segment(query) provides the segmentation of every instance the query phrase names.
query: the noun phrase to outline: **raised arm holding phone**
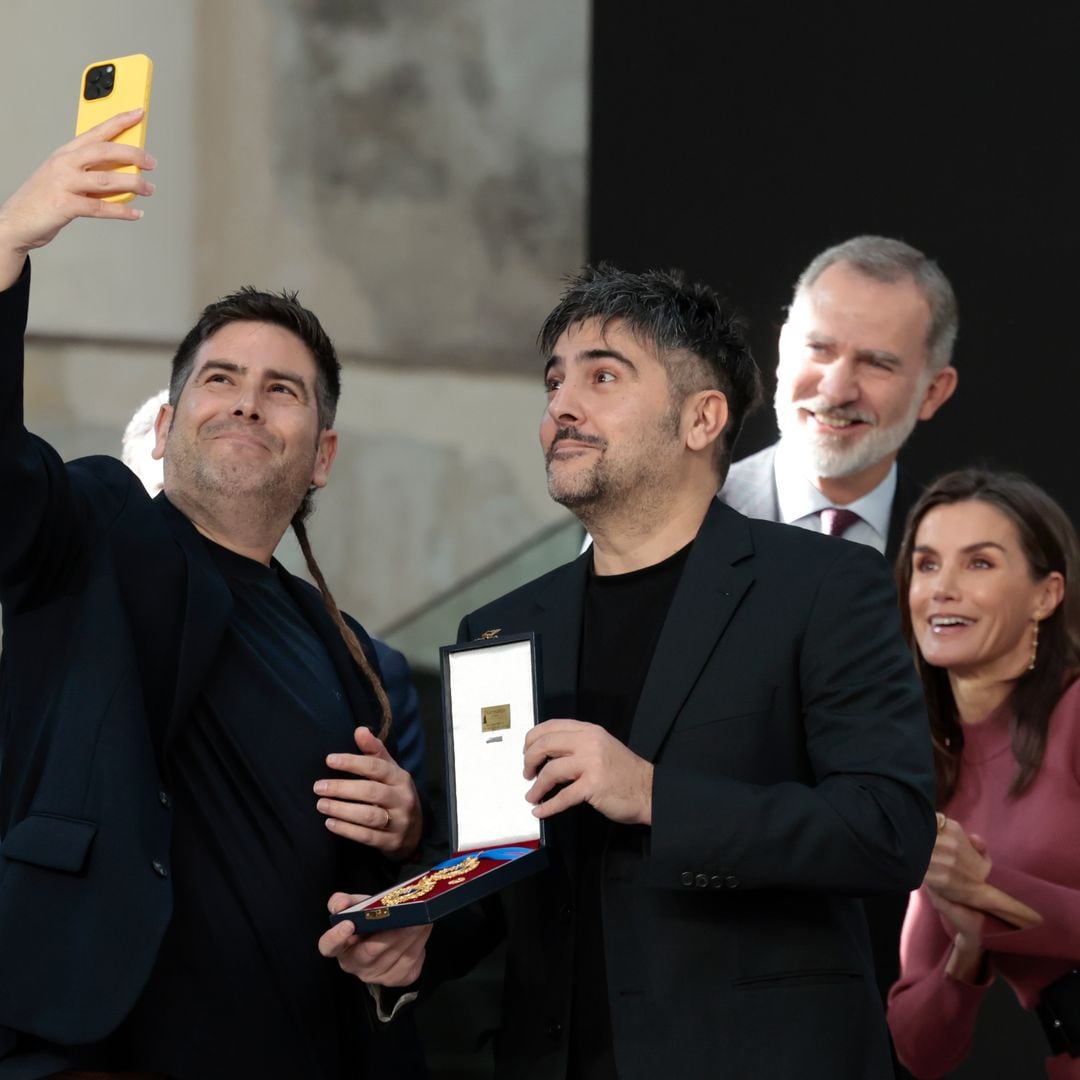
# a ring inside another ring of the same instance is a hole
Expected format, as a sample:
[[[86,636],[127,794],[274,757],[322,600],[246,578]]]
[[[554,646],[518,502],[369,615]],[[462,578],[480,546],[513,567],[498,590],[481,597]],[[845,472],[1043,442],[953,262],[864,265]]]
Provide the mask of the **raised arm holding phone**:
[[[354,1078],[389,1069],[409,1075],[378,1025],[366,1022],[371,995],[318,952],[329,894],[343,888],[371,892],[391,884],[421,838],[422,818],[416,786],[395,748],[413,743],[401,717],[392,717],[370,638],[356,622],[339,612],[314,562],[303,524],[312,495],[329,480],[338,442],[333,426],[341,373],[334,349],[319,321],[291,295],[244,289],[207,307],[174,358],[169,400],[157,418],[155,456],[164,457],[165,491],[153,501],[121,462],[98,456],[67,463],[23,425],[22,366],[30,274],[27,256],[80,216],[131,222],[143,216],[136,201],[106,201],[106,196],[151,196],[152,154],[113,140],[143,117],[139,109],[108,119],[56,150],[0,208],[0,483],[5,507],[0,539],[0,597],[4,623],[0,697],[0,1076],[24,1078],[123,1072],[174,1077]],[[419,965],[392,960],[402,952],[423,956],[425,932],[401,938],[377,934],[349,952],[351,973],[388,986],[411,981]],[[294,527],[320,591],[289,574],[272,556],[288,527]]]

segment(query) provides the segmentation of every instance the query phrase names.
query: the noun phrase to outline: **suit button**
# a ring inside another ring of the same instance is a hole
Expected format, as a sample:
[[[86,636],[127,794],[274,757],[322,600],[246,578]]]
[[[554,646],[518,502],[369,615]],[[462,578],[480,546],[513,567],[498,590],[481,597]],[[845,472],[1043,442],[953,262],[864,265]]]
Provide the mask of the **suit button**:
[[[695,879],[695,884],[697,887],[704,888],[708,886],[709,880],[705,874],[698,874]]]
[[[692,886],[694,882],[694,876],[691,872],[687,871],[681,874],[681,883],[685,886]]]
[[[564,925],[569,925],[572,920],[572,912],[569,905],[563,905],[559,907],[558,916],[559,921]]]
[[[161,790],[158,795],[159,801],[163,807],[168,808],[171,806],[171,799],[167,791]]]
[[[547,1029],[549,1037],[554,1041],[558,1041],[560,1038],[563,1030],[563,1026],[561,1022],[555,1019],[549,1020]]]
[[[735,889],[739,887],[741,883],[737,877],[729,875],[724,880],[725,887],[731,889]]]
[[[723,880],[720,876],[715,875],[710,878],[710,886],[715,889],[723,888]]]
[[[152,863],[152,868],[157,875],[162,878],[167,878],[169,873],[167,867],[159,860],[154,860]]]

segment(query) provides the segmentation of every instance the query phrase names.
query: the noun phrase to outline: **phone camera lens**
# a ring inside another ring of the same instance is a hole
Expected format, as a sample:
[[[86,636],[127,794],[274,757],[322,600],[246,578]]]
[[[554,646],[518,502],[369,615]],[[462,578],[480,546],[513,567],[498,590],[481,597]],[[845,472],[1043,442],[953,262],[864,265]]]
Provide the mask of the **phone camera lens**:
[[[96,100],[110,95],[115,86],[115,65],[97,65],[87,73],[84,94],[85,100]]]

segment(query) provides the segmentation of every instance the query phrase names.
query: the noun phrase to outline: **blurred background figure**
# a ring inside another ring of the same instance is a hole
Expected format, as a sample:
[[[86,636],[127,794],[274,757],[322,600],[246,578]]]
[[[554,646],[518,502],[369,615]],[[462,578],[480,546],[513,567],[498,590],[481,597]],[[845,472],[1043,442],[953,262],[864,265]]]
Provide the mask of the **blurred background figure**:
[[[144,402],[134,413],[123,434],[121,460],[135,473],[151,496],[156,496],[163,488],[163,460],[153,458],[151,454],[155,441],[154,423],[162,405],[168,402],[168,388],[164,388]]]
[[[1049,1077],[1080,1077],[1080,730],[1080,562],[1076,532],[1059,505],[1021,475],[969,470],[946,474],[927,490],[911,512],[898,565],[903,621],[927,695],[938,785],[938,840],[922,887],[912,896],[902,936],[900,979],[890,994],[888,1018],[900,1059],[918,1077],[937,1077],[960,1064],[971,1050],[977,1011],[997,974],[1009,982],[1023,1006],[1038,1013],[1050,1045]]]

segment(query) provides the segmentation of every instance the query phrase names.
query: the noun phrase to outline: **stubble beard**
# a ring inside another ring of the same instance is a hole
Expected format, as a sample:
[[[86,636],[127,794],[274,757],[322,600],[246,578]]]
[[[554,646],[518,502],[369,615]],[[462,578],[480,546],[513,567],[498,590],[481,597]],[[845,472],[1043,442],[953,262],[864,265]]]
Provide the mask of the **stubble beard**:
[[[548,489],[551,499],[572,512],[586,528],[632,508],[643,521],[655,516],[661,506],[666,506],[666,495],[671,489],[670,469],[665,467],[672,445],[678,437],[680,416],[678,407],[673,406],[637,444],[631,454],[615,460],[607,456],[609,442],[601,439],[588,440],[598,447],[595,460],[591,465],[568,476],[560,476],[553,467],[553,452],[563,434],[559,431],[545,457]],[[575,431],[570,437],[581,438]]]
[[[548,491],[552,500],[575,513],[580,509],[605,500],[610,492],[610,480],[606,470],[603,455],[604,450],[602,446],[598,451],[596,459],[588,469],[580,471],[568,477],[560,476],[553,464],[550,452],[546,457],[546,471]]]
[[[183,502],[199,507],[219,521],[240,514],[254,520],[291,520],[308,490],[315,460],[315,448],[309,460],[294,459],[275,468],[271,461],[259,464],[234,459],[225,460],[201,453],[193,442],[173,428],[166,441],[165,462],[168,488],[182,496]]]

